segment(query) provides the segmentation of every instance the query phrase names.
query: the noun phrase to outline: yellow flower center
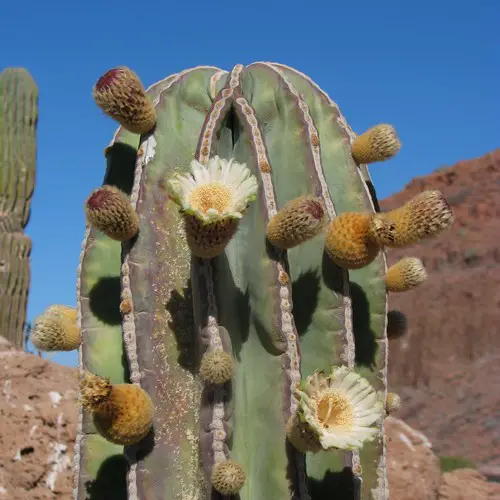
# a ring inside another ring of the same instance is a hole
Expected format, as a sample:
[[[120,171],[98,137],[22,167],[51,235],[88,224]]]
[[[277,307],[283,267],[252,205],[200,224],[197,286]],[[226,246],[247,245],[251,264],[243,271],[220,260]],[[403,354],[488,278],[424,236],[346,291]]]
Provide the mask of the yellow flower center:
[[[195,188],[191,193],[189,197],[189,204],[195,209],[205,214],[207,213],[209,209],[215,209],[219,214],[229,210],[231,207],[233,197],[230,189],[225,185],[218,183],[208,183]]]
[[[352,425],[354,419],[352,406],[343,394],[337,392],[333,392],[323,396],[319,402],[317,408],[317,420],[326,428],[336,427],[341,426],[348,427]]]

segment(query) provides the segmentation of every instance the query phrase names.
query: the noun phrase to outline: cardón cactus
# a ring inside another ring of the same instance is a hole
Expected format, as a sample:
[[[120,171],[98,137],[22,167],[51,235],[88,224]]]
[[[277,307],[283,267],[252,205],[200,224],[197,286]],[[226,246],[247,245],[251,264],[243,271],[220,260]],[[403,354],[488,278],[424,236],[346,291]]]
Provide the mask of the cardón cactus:
[[[381,126],[358,140],[354,155],[350,146],[357,140],[335,104],[310,78],[282,64],[256,63],[227,72],[214,67],[197,67],[166,78],[144,92],[134,73],[124,67],[111,70],[96,84],[95,97],[102,110],[122,124],[106,152],[107,170],[103,189],[122,193],[105,213],[115,221],[89,217],[78,274],[77,327],[81,329],[82,410],[75,456],[75,498],[151,499],[214,499],[224,495],[245,500],[387,499],[383,419],[398,397],[387,398],[387,330],[388,322],[385,244],[434,235],[452,222],[446,203],[416,202],[381,218],[365,161],[386,160],[400,148],[393,127]],[[134,414],[148,416],[149,400],[153,409],[148,435],[138,433],[123,446],[92,420],[91,390],[128,386],[144,391]],[[122,232],[124,213],[139,229]],[[419,227],[407,237],[411,221],[418,221]]]
[[[24,232],[29,220],[36,175],[36,132],[38,117],[38,88],[30,74],[23,68],[6,68],[0,75],[0,334],[9,340],[18,348],[24,347],[24,331],[30,282],[30,268],[31,240]]]

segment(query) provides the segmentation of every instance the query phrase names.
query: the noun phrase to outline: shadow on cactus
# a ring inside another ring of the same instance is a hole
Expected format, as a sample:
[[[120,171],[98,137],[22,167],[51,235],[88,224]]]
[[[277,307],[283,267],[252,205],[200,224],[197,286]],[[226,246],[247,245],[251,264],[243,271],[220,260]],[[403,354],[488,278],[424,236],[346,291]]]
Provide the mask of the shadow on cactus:
[[[308,483],[309,491],[311,498],[318,498],[325,499],[332,498],[332,492],[338,492],[340,493],[335,495],[335,500],[349,500],[356,499],[355,483],[353,479],[352,471],[348,466],[341,471],[337,472],[327,471],[321,480],[309,479]]]
[[[121,325],[120,302],[121,285],[119,277],[103,277],[94,285],[90,291],[89,298],[89,306],[96,318],[109,325]]]
[[[303,274],[292,283],[292,296],[294,299],[294,315],[296,327],[300,337],[306,333],[312,321],[316,306],[319,292],[321,288],[320,281],[320,276],[316,273],[310,271]]]
[[[257,335],[262,339],[261,333],[262,329],[259,319],[255,317],[251,318],[252,309],[251,304],[252,299],[249,294],[249,288],[243,294],[241,289],[235,284],[229,262],[225,255],[222,255],[212,263],[216,266],[215,272],[220,276],[224,276],[225,287],[227,291],[226,296],[231,298],[231,305],[228,309],[234,308],[238,313],[237,322],[232,314],[227,315],[225,329],[236,330],[236,334],[231,338],[232,353],[237,362],[241,362],[241,354],[244,345],[248,340],[252,320],[255,325]],[[273,348],[265,339],[262,347],[268,350]]]
[[[107,174],[104,180],[104,184],[115,186],[125,193],[130,195],[133,185],[135,164],[137,156],[137,149],[125,143],[115,142],[105,150],[105,156],[109,158],[110,163]]]
[[[85,483],[85,492],[87,500],[108,500],[112,498],[115,500],[127,500],[127,489],[126,476],[128,469],[128,463],[124,455],[115,455],[106,459],[101,465],[94,479]]]
[[[402,146],[392,125],[379,124],[358,137],[348,126],[337,105],[309,78],[290,67],[273,63],[257,63],[225,71],[206,65],[173,75],[146,89],[129,68],[115,68],[99,78],[93,96],[103,112],[121,124],[107,153],[108,169],[104,183],[87,198],[85,208],[89,226],[79,268],[78,324],[81,334],[81,368],[86,371],[80,397],[86,410],[75,453],[77,484],[74,498],[85,498],[84,484],[121,446],[130,466],[126,479],[128,500],[232,497],[244,500],[280,499],[307,500],[388,498],[385,458],[384,416],[400,407],[398,395],[386,393],[388,334],[402,336],[407,328],[405,317],[394,311],[387,313],[387,293],[409,291],[427,277],[421,261],[411,257],[386,270],[386,250],[438,235],[452,223],[452,213],[441,192],[423,192],[399,208],[381,214],[366,164],[389,160]],[[119,363],[125,354],[128,371]]]
[[[357,366],[362,366],[371,369],[376,369],[377,355],[377,340],[376,333],[372,329],[372,325],[370,309],[370,301],[364,289],[356,283],[350,281],[350,288],[352,301],[353,319],[353,332],[355,344],[355,361]]]
[[[192,333],[193,317],[191,287],[191,283],[189,279],[186,287],[179,291],[174,289],[165,307],[170,317],[168,327],[173,333],[177,342],[177,346],[178,356],[177,361],[180,366],[194,374],[199,370],[199,360],[198,345]]]

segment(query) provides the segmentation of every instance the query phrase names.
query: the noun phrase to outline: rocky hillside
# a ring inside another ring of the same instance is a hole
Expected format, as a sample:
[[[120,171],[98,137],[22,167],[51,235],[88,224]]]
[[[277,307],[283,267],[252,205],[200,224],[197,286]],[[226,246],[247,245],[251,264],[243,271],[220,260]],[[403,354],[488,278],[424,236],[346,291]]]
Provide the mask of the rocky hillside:
[[[480,464],[498,468],[500,461],[500,326],[500,149],[480,158],[461,162],[451,167],[441,169],[426,177],[414,179],[403,191],[381,202],[382,211],[395,208],[425,189],[439,189],[444,193],[453,208],[456,220],[452,228],[435,240],[430,240],[406,249],[389,251],[389,264],[405,256],[416,256],[422,259],[429,273],[428,281],[413,291],[390,295],[390,307],[401,311],[408,317],[409,329],[407,335],[390,343],[389,373],[392,389],[400,391],[405,404],[400,416],[413,426],[426,432],[439,454],[464,456]],[[465,435],[468,439],[456,439]]]
[[[0,384],[3,393],[0,399],[0,493],[0,499],[17,500],[71,500],[72,482],[72,463],[77,420],[77,385],[76,370],[51,363],[37,356],[15,350],[0,336]]]
[[[73,447],[76,433],[77,411],[76,396],[76,370],[57,365],[33,355],[14,350],[4,341],[0,341],[0,383],[4,389],[0,404],[0,499],[17,500],[71,500]],[[433,452],[431,444],[425,436],[398,419],[389,417],[386,426],[388,442],[388,474],[391,491],[391,498],[399,500],[492,500],[500,499],[500,485],[487,482],[485,477],[478,472],[468,469],[441,474],[439,460]]]

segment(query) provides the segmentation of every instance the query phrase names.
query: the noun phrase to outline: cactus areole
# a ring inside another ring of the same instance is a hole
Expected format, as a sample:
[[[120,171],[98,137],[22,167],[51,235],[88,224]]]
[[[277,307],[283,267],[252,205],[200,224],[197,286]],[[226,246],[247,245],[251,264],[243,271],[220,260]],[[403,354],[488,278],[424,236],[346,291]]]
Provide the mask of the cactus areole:
[[[110,186],[85,204],[88,223],[78,273],[77,327],[81,329],[80,366],[83,372],[84,400],[100,404],[82,404],[75,456],[75,499],[102,498],[117,500],[205,500],[225,497],[246,500],[388,499],[383,424],[387,409],[387,297],[385,248],[371,224],[378,205],[368,171],[356,158],[386,160],[399,150],[399,141],[387,124],[359,138],[350,130],[337,105],[307,76],[281,64],[257,63],[227,71],[208,66],[185,70],[145,89],[129,68],[115,68],[98,81],[93,93],[100,110],[121,124],[106,152],[107,167],[103,185]],[[126,384],[139,386],[142,400],[124,397]],[[105,425],[128,438],[122,444],[102,431]],[[443,229],[452,216],[445,214],[434,232]],[[361,214],[344,218],[337,226],[334,222],[342,213]],[[334,257],[341,254],[347,264],[341,267]],[[405,225],[396,225],[394,231],[407,230]]]

